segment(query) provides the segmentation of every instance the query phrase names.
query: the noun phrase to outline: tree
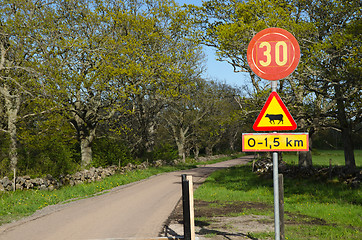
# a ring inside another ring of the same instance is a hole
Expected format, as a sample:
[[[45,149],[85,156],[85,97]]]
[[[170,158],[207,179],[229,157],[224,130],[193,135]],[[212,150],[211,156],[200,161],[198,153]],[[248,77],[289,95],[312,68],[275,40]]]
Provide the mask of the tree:
[[[321,1],[307,1],[303,7],[304,15],[308,21],[314,23],[315,27],[315,34],[311,36],[310,41],[311,43],[306,50],[306,54],[311,54],[307,61],[306,73],[314,77],[305,83],[308,90],[313,92],[330,103],[327,116],[337,120],[331,125],[335,128],[341,130],[344,145],[345,165],[351,169],[356,167],[354,155],[354,149],[352,137],[352,133],[357,130],[362,118],[361,104],[362,100],[361,95],[362,84],[361,79],[362,74],[361,59],[361,7],[362,5],[360,1],[351,1],[347,2],[330,0],[325,0]]]
[[[6,123],[2,130],[8,134],[10,142],[9,147],[10,168],[15,172],[17,167],[18,159],[18,130],[17,126],[19,119],[26,117],[26,113],[21,111],[21,107],[29,101],[38,101],[41,96],[41,89],[37,67],[40,63],[37,58],[37,50],[40,47],[39,42],[41,40],[37,34],[38,29],[44,29],[45,17],[41,12],[46,6],[46,1],[6,1],[0,3],[0,92],[3,102],[5,110],[4,114]]]
[[[241,126],[243,122],[242,117],[244,116],[243,111],[234,99],[240,97],[238,90],[224,83],[220,83],[213,81],[208,81],[203,96],[208,101],[201,101],[200,104],[205,104],[211,106],[210,111],[205,118],[202,119],[197,125],[195,129],[194,138],[192,147],[196,150],[195,156],[197,157],[199,150],[204,147],[207,155],[212,155],[215,148],[222,143],[224,139],[228,139],[226,145],[230,146],[222,150],[225,151],[230,149],[234,151],[236,138],[240,136],[241,130]]]
[[[230,63],[234,68],[234,72],[245,72],[249,74],[251,82],[248,84],[254,88],[250,91],[250,97],[244,100],[249,103],[244,108],[245,114],[256,117],[256,109],[260,109],[265,102],[267,95],[270,90],[269,83],[261,79],[253,73],[248,64],[246,54],[248,45],[250,41],[255,34],[263,29],[270,27],[279,27],[284,28],[293,33],[297,33],[301,36],[310,29],[309,23],[298,23],[299,14],[297,7],[292,5],[289,1],[276,1],[272,0],[256,1],[238,1],[231,0],[227,1],[206,1],[201,9],[193,8],[197,15],[203,16],[197,19],[200,25],[201,31],[205,33],[201,36],[204,44],[213,47],[217,49],[218,60]],[[303,85],[293,77],[289,77],[284,80],[279,81],[278,92],[288,92],[284,95],[287,99],[286,103],[293,102],[292,112],[298,113],[297,121],[303,121],[305,114],[305,109],[302,104],[297,104],[304,102],[307,95],[303,90]],[[258,107],[252,110],[251,106]],[[306,129],[310,126],[304,124]]]
[[[174,101],[164,110],[163,115],[167,127],[177,146],[179,155],[185,163],[186,154],[190,148],[190,142],[196,131],[197,127],[204,118],[210,113],[213,106],[210,96],[207,94],[208,86],[207,82],[202,79],[195,79],[194,83],[183,87],[180,91],[182,92],[182,97]]]
[[[47,96],[52,99],[67,118],[77,132],[77,135],[80,142],[81,152],[81,165],[85,166],[91,163],[92,159],[92,143],[96,135],[96,131],[100,122],[111,118],[117,109],[117,103],[119,95],[116,92],[119,82],[109,76],[106,71],[107,66],[104,57],[107,53],[110,42],[110,36],[112,32],[107,21],[107,17],[101,1],[90,1],[74,0],[72,1],[54,1],[52,6],[53,14],[52,18],[49,22],[46,30],[42,33],[45,37],[42,43],[44,47],[42,48],[41,57],[44,64],[43,72],[45,76],[44,81],[47,91]]]
[[[120,117],[118,129],[127,139],[130,142],[133,152],[137,151],[139,156],[152,151],[155,144],[155,137],[159,123],[160,115],[161,111],[175,98],[180,98],[180,93],[179,89],[191,81],[187,76],[198,73],[198,65],[197,60],[200,56],[199,46],[197,42],[190,38],[188,31],[191,25],[188,19],[187,12],[181,9],[171,1],[154,1],[147,3],[151,5],[145,10],[132,11],[131,22],[128,39],[124,39],[128,44],[120,42],[123,46],[119,53],[113,56],[110,61],[113,62],[116,73],[116,68],[123,70],[123,81],[124,85],[128,86],[127,93],[126,108],[128,113]],[[133,68],[127,69],[121,66],[126,63]],[[122,16],[114,16],[120,20]],[[133,49],[137,49],[136,53]]]
[[[229,62],[236,72],[241,71],[248,72],[255,92],[254,96],[260,97],[265,88],[265,83],[252,72],[246,61],[246,52],[248,44],[254,35],[262,29],[270,27],[281,27],[294,34],[301,46],[302,54],[302,59],[295,73],[284,79],[279,81],[278,92],[282,92],[286,103],[299,125],[310,133],[310,139],[320,126],[330,117],[337,118],[333,113],[333,102],[336,101],[338,109],[339,128],[344,129],[345,135],[350,137],[351,125],[347,123],[348,115],[346,111],[351,113],[349,105],[356,106],[360,100],[355,96],[356,90],[361,88],[355,79],[360,79],[360,69],[358,69],[358,56],[360,42],[354,42],[350,40],[352,35],[358,35],[355,30],[358,25],[360,13],[360,1],[353,1],[346,3],[338,1],[277,1],[273,0],[253,1],[238,1],[234,0],[216,1],[212,0],[203,3],[202,8],[192,7],[203,34],[202,39],[205,44],[216,48],[220,60]],[[301,165],[311,166],[311,155],[307,154],[299,160]],[[353,167],[353,163],[351,151],[345,148],[346,156],[346,165]],[[360,122],[360,113],[354,111],[349,118]],[[336,61],[345,66],[343,70],[333,67]],[[342,32],[349,33],[348,37],[341,37]],[[326,89],[322,95],[316,89]],[[353,89],[347,96],[344,94],[349,92],[347,88]],[[351,102],[345,105],[346,97]],[[335,91],[331,98],[327,95]],[[319,85],[314,87],[314,92],[312,88],[313,84]],[[330,76],[338,76],[332,80]],[[331,87],[322,88],[327,85]],[[341,46],[349,46],[345,48]]]

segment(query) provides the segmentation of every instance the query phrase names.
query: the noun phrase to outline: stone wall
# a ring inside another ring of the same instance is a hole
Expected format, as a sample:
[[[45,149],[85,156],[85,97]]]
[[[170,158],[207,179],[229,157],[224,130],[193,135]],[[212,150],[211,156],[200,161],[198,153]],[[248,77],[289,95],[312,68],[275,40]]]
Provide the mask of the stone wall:
[[[50,175],[48,175],[42,178],[32,178],[29,176],[22,176],[16,178],[16,189],[19,190],[31,189],[46,190],[52,190],[57,189],[63,186],[70,185],[72,186],[83,183],[88,183],[101,180],[109,176],[111,176],[117,173],[121,174],[125,172],[130,171],[137,169],[145,169],[150,166],[149,164],[145,162],[139,165],[135,165],[130,163],[127,166],[119,168],[115,166],[111,166],[106,168],[99,167],[98,169],[93,167],[88,170],[84,170],[77,172],[73,174],[68,174],[60,177],[56,179]],[[7,176],[0,180],[0,191],[14,191],[14,181],[9,179]],[[165,164],[165,162],[160,160],[151,165],[153,165],[161,166]]]
[[[16,178],[16,190],[36,189],[41,190],[52,190],[57,189],[63,186],[69,185],[73,186],[78,184],[94,182],[95,181],[99,181],[109,176],[116,174],[122,174],[128,171],[139,169],[145,169],[151,166],[156,167],[160,167],[168,164],[173,165],[181,164],[181,160],[174,160],[170,162],[163,160],[158,160],[150,164],[148,162],[144,162],[138,165],[132,164],[130,163],[126,166],[119,168],[116,166],[112,166],[105,168],[100,167],[96,168],[93,167],[88,170],[84,170],[75,173],[62,176],[56,179],[50,175],[48,175],[42,178],[33,178],[33,179],[29,176],[22,176]],[[4,179],[0,179],[0,191],[14,191],[14,186],[13,181],[7,177],[2,178]],[[201,157],[197,160],[198,162],[207,161],[223,157],[226,155],[216,155],[218,156]]]

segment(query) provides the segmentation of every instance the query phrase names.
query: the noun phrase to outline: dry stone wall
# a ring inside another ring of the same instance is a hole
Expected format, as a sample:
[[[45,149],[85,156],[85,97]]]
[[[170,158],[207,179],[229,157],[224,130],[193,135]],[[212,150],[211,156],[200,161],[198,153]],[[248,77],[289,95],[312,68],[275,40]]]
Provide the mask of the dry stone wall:
[[[116,174],[122,174],[126,172],[138,169],[145,169],[151,166],[156,167],[160,167],[166,165],[175,165],[179,164],[182,160],[174,160],[170,162],[163,160],[158,160],[150,164],[148,162],[144,162],[138,165],[130,163],[126,166],[120,168],[116,166],[112,166],[105,168],[100,167],[96,168],[93,167],[89,169],[59,177],[57,179],[49,175],[42,178],[32,178],[29,176],[25,176],[17,177],[15,186],[16,190],[27,190],[32,189],[45,190],[49,190],[51,191],[67,185],[73,186],[78,184],[94,182],[95,181],[99,181],[109,176]],[[0,179],[0,191],[14,191],[14,180],[7,177],[3,177],[5,178]],[[196,160],[200,162],[221,158],[227,155],[214,155],[216,156],[205,157],[201,157]]]
[[[137,169],[147,169],[150,165],[145,162],[139,165],[135,165],[130,163],[127,166],[119,168],[115,166],[111,166],[106,168],[101,167],[97,168],[92,167],[92,168],[71,174],[61,176],[57,179],[49,175],[42,178],[32,178],[29,176],[22,176],[16,178],[16,190],[34,189],[43,190],[52,190],[57,189],[63,186],[69,185],[73,186],[78,184],[94,182],[95,181],[99,181],[109,176],[111,176],[117,173],[121,174],[125,172],[130,171]],[[0,179],[0,191],[14,191],[14,181],[6,177],[2,178],[4,179]],[[153,165],[161,166],[164,165],[164,161],[156,161]]]

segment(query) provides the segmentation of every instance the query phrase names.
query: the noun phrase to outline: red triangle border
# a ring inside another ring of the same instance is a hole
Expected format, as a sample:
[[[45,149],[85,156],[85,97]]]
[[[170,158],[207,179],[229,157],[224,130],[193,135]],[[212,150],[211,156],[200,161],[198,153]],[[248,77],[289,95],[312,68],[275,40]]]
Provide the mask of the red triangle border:
[[[267,131],[286,130],[294,130],[298,127],[296,123],[291,115],[283,102],[277,92],[273,91],[269,96],[265,104],[255,122],[252,128],[256,131]],[[265,112],[269,106],[271,101],[272,101],[273,97],[275,97],[280,106],[284,112],[284,113],[292,125],[293,126],[276,126],[260,127],[258,126]]]

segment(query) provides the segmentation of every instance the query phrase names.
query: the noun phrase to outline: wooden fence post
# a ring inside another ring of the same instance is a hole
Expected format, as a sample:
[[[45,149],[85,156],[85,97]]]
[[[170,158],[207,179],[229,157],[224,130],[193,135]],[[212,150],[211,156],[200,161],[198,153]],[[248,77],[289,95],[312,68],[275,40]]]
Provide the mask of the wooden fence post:
[[[193,187],[193,180],[192,176],[187,176],[187,178],[189,185],[189,194],[190,212],[190,224],[191,236],[191,240],[195,240],[195,228],[194,211],[194,204]]]
[[[182,197],[183,209],[184,231],[184,239],[187,240],[195,240],[195,235],[194,214],[194,208],[193,191],[192,176],[188,176],[184,174],[182,176],[181,174],[182,180]]]

